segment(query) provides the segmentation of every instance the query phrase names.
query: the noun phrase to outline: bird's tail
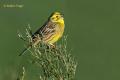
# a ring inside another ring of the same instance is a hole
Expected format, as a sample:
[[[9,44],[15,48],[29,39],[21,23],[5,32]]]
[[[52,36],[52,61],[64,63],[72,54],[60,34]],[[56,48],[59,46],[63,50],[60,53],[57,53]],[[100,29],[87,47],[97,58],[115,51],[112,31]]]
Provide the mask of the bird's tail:
[[[23,50],[19,55],[20,56],[24,54],[25,52],[31,48],[31,46],[29,46]]]

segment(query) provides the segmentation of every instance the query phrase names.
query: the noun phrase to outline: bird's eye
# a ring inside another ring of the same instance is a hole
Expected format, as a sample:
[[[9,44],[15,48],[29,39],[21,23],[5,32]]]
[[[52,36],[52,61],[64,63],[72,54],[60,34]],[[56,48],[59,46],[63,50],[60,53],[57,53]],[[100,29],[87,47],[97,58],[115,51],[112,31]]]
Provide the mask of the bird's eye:
[[[59,16],[56,16],[57,19]]]

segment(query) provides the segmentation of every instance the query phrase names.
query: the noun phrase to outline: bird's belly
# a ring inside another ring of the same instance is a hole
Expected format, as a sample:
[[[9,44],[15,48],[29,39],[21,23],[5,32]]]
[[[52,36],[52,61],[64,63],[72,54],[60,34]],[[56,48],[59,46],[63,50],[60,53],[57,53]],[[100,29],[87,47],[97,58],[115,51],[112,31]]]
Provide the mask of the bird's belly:
[[[51,36],[45,40],[45,43],[50,44],[52,44],[56,42],[62,37],[64,31],[64,27],[63,29],[60,27],[56,27],[55,33],[53,34],[51,35],[53,36]]]
[[[58,41],[58,40],[61,36],[61,34],[59,33],[57,33],[52,36],[47,40],[45,42],[49,44],[52,44]]]

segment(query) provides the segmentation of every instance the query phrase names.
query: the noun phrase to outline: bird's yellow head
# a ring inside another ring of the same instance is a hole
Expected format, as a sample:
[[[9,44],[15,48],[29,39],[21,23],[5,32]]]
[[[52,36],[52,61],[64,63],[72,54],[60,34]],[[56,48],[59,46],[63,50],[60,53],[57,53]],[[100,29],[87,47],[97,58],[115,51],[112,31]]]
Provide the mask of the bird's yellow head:
[[[55,12],[51,14],[50,19],[52,22],[56,22],[59,23],[64,24],[64,20],[63,15],[59,12]]]

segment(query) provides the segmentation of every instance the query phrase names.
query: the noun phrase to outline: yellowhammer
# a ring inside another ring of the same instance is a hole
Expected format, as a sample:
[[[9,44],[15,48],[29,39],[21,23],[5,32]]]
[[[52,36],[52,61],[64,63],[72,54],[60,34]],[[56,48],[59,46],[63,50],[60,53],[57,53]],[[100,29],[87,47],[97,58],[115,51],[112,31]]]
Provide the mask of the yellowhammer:
[[[41,42],[41,41],[45,43],[45,44],[52,45],[57,41],[58,41],[58,39],[62,37],[64,31],[64,27],[65,27],[63,15],[59,12],[55,12],[51,14],[46,23],[35,32],[32,36],[32,43],[33,41],[32,45],[34,46]],[[22,53],[19,55],[22,55],[24,53],[26,53],[24,52],[30,48],[30,45],[28,48],[24,49]]]

